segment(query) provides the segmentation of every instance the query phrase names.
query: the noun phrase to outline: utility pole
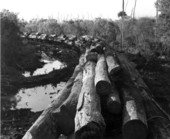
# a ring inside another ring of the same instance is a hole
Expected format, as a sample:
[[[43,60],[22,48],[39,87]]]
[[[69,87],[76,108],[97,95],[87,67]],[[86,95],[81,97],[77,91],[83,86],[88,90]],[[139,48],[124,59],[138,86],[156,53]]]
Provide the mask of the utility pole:
[[[122,27],[121,31],[122,29],[121,34],[121,46],[123,50],[124,38],[124,32],[123,34],[124,30],[124,12],[125,14],[124,9],[124,0],[122,0],[122,25],[121,23]]]

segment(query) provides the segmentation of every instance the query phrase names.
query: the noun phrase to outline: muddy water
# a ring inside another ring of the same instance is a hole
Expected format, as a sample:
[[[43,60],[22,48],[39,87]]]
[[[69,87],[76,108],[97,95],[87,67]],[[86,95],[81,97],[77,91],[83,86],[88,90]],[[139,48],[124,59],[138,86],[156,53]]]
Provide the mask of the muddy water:
[[[57,69],[61,69],[67,66],[63,63],[57,60],[51,61],[43,59],[40,61],[45,63],[43,67],[41,68],[39,68],[34,71],[32,75],[31,76],[31,72],[27,71],[22,74],[26,77],[27,77],[39,75],[42,75],[47,74],[52,71]]]
[[[33,88],[23,89],[25,88],[20,89],[16,95],[14,96],[13,101],[17,102],[15,106],[11,106],[10,110],[23,109],[30,109],[31,112],[38,112],[43,110],[48,106],[58,93],[61,89],[62,90],[65,85],[65,82],[60,82],[60,83],[56,85],[58,86],[54,86],[50,84],[44,86],[40,86]]]
[[[22,137],[29,128],[35,121],[44,109],[48,107],[48,106],[54,99],[58,93],[62,90],[66,83],[64,82],[60,82],[59,84],[55,85],[49,84],[42,86],[37,86],[33,88],[20,88],[19,90],[15,89],[10,89],[11,91],[11,95],[3,95],[3,97],[1,97],[1,106],[2,114],[1,116],[2,120],[1,129],[2,137],[0,134],[0,138],[6,139],[10,138],[15,139],[21,139]],[[42,74],[46,74],[55,69],[59,69],[65,67],[66,65],[57,60],[53,61],[44,60],[43,62],[46,63],[43,67],[34,71],[33,75],[29,75],[31,74],[28,72],[23,73],[28,77],[29,76],[33,76]],[[3,94],[8,94],[4,92]]]

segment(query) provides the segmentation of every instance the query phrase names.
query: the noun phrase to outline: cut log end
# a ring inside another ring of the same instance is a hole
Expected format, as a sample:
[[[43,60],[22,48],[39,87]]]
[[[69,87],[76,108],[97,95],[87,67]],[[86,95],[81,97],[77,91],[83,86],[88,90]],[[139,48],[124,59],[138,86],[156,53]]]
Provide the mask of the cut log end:
[[[119,66],[117,67],[116,67],[112,70],[109,72],[110,78],[112,82],[113,80],[113,82],[121,80],[120,77],[121,79],[122,71],[123,71],[121,67]]]
[[[119,114],[121,111],[121,106],[120,102],[110,100],[109,98],[107,101],[107,108],[109,112],[115,114]]]
[[[122,67],[118,66],[116,67],[110,71],[110,76],[114,76],[121,73],[121,68]]]
[[[91,61],[96,63],[97,61],[97,53],[96,53],[91,52],[87,53],[86,57],[86,61]]]
[[[109,95],[111,92],[111,84],[109,82],[103,81],[99,81],[96,85],[96,90],[99,95]]]
[[[87,125],[83,127],[78,131],[77,131],[75,135],[75,139],[101,139],[103,135],[103,133],[101,129],[101,126],[95,122],[91,122],[87,124]]]
[[[132,120],[128,122],[123,126],[123,133],[124,139],[146,139],[148,134],[147,127],[142,121],[138,120]]]

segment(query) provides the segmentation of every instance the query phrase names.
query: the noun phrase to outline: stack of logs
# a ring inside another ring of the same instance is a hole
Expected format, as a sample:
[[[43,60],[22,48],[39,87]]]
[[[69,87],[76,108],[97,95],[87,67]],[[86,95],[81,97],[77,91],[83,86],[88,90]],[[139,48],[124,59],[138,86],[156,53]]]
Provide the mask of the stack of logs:
[[[80,57],[79,62],[70,78],[66,84],[65,88],[59,92],[52,104],[46,109],[44,111],[36,121],[26,133],[23,139],[57,139],[62,134],[68,137],[65,138],[86,139],[99,139],[106,138],[105,135],[108,121],[107,117],[104,117],[102,113],[102,109],[114,116],[115,115],[122,116],[122,138],[127,139],[144,139],[149,138],[158,139],[166,139],[170,138],[170,130],[166,128],[167,122],[166,118],[159,118],[168,116],[157,104],[153,99],[149,93],[149,90],[131,63],[127,60],[125,56],[121,54],[118,55],[110,52],[104,52],[104,47],[98,45],[87,49],[85,54]]]

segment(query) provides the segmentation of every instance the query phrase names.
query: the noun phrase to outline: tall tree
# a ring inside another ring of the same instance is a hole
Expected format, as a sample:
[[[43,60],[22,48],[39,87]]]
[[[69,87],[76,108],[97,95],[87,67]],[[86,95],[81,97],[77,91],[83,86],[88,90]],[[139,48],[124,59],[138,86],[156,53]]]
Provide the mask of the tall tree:
[[[19,20],[16,14],[11,12],[7,10],[2,10],[4,11],[0,12],[1,28],[1,48],[2,62],[4,62],[8,65],[13,66],[19,57],[19,53],[21,49],[21,41],[19,35],[20,31],[19,24]]]

